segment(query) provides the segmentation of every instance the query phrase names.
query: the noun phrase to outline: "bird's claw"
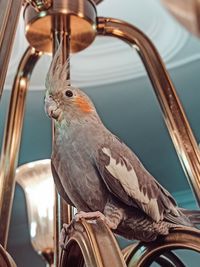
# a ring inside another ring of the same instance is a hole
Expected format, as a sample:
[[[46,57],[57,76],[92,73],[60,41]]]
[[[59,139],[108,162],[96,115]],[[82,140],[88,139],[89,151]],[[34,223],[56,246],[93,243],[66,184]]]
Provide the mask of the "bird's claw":
[[[83,219],[87,219],[85,220],[92,221],[98,219],[102,220],[109,228],[114,230],[115,229],[117,228],[117,225],[113,222],[108,219],[104,214],[99,211],[91,212],[87,212],[81,211],[76,214],[75,215],[73,220],[72,220],[70,224],[63,224],[63,227],[61,231],[60,236],[59,243],[61,248],[63,249],[65,246],[66,241],[68,236],[71,232],[74,227],[75,222],[78,222],[82,220]]]
[[[63,249],[65,246],[65,245],[67,238],[71,232],[74,227],[75,220],[73,218],[70,224],[68,224],[64,223],[60,233],[59,242],[60,247]]]
[[[99,219],[103,221],[110,229],[115,229],[118,227],[114,224],[116,223],[111,222],[104,214],[99,211],[91,212],[87,212],[82,211],[78,212],[75,216],[75,218],[74,218],[76,222],[80,221],[81,219],[92,220]]]

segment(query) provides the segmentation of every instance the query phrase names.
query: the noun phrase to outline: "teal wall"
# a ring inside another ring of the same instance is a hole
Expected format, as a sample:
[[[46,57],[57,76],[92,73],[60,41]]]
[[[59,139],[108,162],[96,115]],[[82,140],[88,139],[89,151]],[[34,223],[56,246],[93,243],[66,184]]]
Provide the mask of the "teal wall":
[[[187,196],[190,200],[190,206],[194,207],[194,200],[190,192],[188,184],[177,157],[165,126],[158,104],[150,84],[147,78],[143,77],[134,80],[106,86],[102,86],[84,89],[91,96],[95,103],[100,115],[106,126],[127,143],[135,152],[140,158],[148,170],[171,192],[175,193],[180,199],[180,204]],[[22,141],[19,160],[19,165],[31,161],[50,157],[51,151],[51,126],[50,121],[44,113],[43,104],[44,93],[42,90],[28,93],[26,112]],[[9,249],[20,267],[35,266],[43,266],[40,259],[30,247],[26,215],[23,192],[18,186],[16,189],[9,241]],[[170,73],[179,95],[182,101],[193,130],[198,141],[200,141],[200,118],[199,114],[200,90],[200,77],[199,72],[200,66],[200,62],[195,62],[192,64],[188,64],[178,69],[173,69]],[[8,106],[8,100],[9,92],[5,90],[0,107],[0,136],[2,136],[5,115],[5,111]]]

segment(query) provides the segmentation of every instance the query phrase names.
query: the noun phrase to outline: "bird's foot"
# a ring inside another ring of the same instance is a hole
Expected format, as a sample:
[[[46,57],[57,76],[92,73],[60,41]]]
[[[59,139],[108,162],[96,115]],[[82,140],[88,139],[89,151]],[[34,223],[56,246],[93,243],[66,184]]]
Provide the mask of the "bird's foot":
[[[74,219],[76,220],[74,221],[80,221],[81,219],[92,220],[99,219],[103,221],[109,228],[114,230],[115,229],[117,228],[117,225],[113,222],[108,219],[104,214],[99,211],[91,212],[87,212],[81,211],[76,214]]]
[[[72,222],[69,224],[65,224],[64,222],[63,227],[61,230],[59,238],[59,244],[62,249],[63,247],[64,249],[67,238],[71,231],[73,227],[74,221],[73,219]]]

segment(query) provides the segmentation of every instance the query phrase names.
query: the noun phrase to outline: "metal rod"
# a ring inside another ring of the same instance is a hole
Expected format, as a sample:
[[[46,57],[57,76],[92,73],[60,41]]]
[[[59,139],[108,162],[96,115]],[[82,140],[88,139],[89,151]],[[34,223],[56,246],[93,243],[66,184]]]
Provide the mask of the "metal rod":
[[[0,1],[0,99],[2,94],[2,93],[8,66],[9,61],[13,44],[18,21],[23,0],[4,0]]]
[[[65,243],[65,248],[63,251],[64,253],[62,254],[60,267],[67,267],[65,266],[74,267],[106,267],[110,266],[117,267],[123,267],[127,266],[123,258],[122,254],[115,238],[113,234],[109,228],[105,224],[102,220],[97,220],[93,223],[84,220],[77,222],[71,226],[69,233],[68,238]]]
[[[152,261],[159,257],[157,255],[163,255],[173,262],[177,267],[184,267],[184,265],[175,254],[172,255],[170,251],[177,249],[187,249],[195,251],[200,253],[200,232],[198,229],[186,227],[177,227],[170,231],[169,235],[160,237],[155,240],[156,241],[145,243],[141,242],[136,245],[132,247],[132,253],[129,249],[128,256],[126,258],[126,262],[127,266],[132,267],[138,267],[151,266]]]
[[[12,90],[11,98],[9,107],[9,111],[7,116],[7,120],[5,128],[4,137],[0,161],[0,225],[0,243],[6,248],[9,227],[12,204],[15,185],[15,171],[17,163],[21,137],[23,122],[25,106],[26,95],[32,71],[34,67],[41,55],[41,53],[37,52],[33,48],[29,47],[24,54],[19,65],[15,78]]]
[[[156,95],[162,109],[166,124],[177,153],[181,162],[183,168],[194,192],[198,203],[200,206],[200,154],[198,146],[187,119],[180,101],[162,60],[156,48],[155,47],[145,34],[135,27],[125,22],[111,18],[103,18],[101,17],[97,19],[97,30],[99,35],[113,36],[121,39],[137,50],[144,64],[154,89]]]
[[[53,26],[54,24],[53,31],[53,53],[54,55],[60,43],[61,43],[62,47],[63,63],[64,65],[65,61],[69,59],[70,51],[70,18],[65,16],[60,15],[53,18]],[[61,229],[62,229],[63,223],[67,223],[68,224],[71,222],[72,218],[72,207],[69,206],[71,205],[67,205],[65,201],[56,193],[55,212],[55,227],[54,232],[55,242],[54,249],[55,247],[54,256],[54,263],[56,267],[59,266],[59,260],[61,253],[59,245],[59,237]],[[67,77],[70,81],[70,71],[68,73],[68,77]]]
[[[172,251],[168,251],[166,252],[162,255],[160,255],[168,259],[173,262],[174,266],[177,267],[186,267],[185,265],[177,255]]]

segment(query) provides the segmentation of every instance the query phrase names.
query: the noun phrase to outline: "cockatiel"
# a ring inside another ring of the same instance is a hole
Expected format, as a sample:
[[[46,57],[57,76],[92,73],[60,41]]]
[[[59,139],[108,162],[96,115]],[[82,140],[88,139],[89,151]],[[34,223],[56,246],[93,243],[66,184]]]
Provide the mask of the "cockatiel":
[[[175,201],[168,191],[160,185],[148,171],[144,167],[135,154],[118,138],[105,127],[98,115],[94,105],[90,99],[84,92],[77,88],[70,85],[69,80],[67,80],[68,62],[62,65],[61,60],[63,51],[59,48],[52,62],[47,76],[46,85],[47,89],[45,99],[45,106],[46,112],[55,122],[55,132],[51,162],[53,176],[58,191],[67,203],[78,208],[78,213],[75,218],[96,218],[100,217],[114,232],[129,239],[135,239],[143,241],[151,241],[156,239],[158,235],[168,235],[170,228],[177,226],[193,226],[193,224],[183,210],[179,209]]]

